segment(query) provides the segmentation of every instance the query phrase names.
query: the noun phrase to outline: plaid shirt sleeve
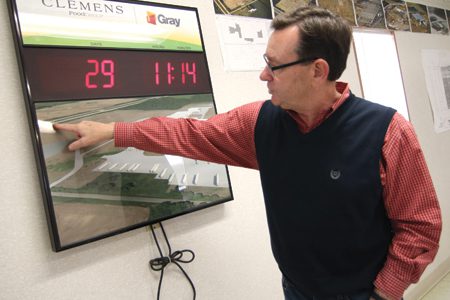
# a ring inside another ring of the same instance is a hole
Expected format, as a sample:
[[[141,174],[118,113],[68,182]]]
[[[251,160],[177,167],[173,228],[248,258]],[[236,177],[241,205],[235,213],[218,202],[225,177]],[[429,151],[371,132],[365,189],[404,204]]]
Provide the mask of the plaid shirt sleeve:
[[[373,284],[383,293],[391,299],[401,299],[404,292],[411,283],[416,283],[428,264],[432,262],[437,252],[442,228],[441,212],[434,187],[420,146],[411,124],[398,113],[396,113],[388,129],[385,139],[385,143],[382,150],[383,160],[380,164],[380,172],[384,189],[384,199],[386,211],[391,223],[394,234],[385,264]]]
[[[253,134],[258,114],[263,102],[259,101],[244,105],[222,114],[218,114],[206,120],[190,119],[177,119],[166,117],[151,118],[143,121],[130,123],[116,123],[114,134],[115,143],[117,147],[126,147],[130,146],[152,152],[177,155],[202,160],[218,163],[243,167],[257,169],[256,153]]]

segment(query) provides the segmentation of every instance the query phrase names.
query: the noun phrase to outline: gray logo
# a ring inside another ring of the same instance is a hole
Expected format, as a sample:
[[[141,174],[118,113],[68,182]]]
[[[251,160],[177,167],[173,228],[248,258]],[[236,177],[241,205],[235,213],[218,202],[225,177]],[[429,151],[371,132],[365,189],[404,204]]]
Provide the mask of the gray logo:
[[[341,174],[340,170],[338,170],[332,169],[330,172],[330,177],[334,180],[336,180],[340,178]]]

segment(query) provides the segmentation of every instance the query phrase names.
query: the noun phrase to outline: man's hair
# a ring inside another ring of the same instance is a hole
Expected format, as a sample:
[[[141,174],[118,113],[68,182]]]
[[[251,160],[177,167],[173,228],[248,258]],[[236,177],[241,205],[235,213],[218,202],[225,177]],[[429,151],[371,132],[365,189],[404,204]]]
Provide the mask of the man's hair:
[[[290,13],[278,15],[271,23],[271,27],[275,30],[280,30],[295,24],[299,29],[300,37],[299,44],[296,50],[299,58],[321,58],[327,61],[330,67],[330,71],[328,76],[328,80],[333,81],[338,79],[342,74],[346,67],[347,58],[349,53],[352,36],[352,27],[342,18],[323,8],[317,7],[301,7]]]

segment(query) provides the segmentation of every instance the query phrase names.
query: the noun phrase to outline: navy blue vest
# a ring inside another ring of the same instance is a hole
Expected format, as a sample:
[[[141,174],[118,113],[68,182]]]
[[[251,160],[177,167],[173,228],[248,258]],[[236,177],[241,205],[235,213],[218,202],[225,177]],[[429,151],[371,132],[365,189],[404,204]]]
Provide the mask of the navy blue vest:
[[[356,97],[352,94],[330,117],[308,134],[302,134],[287,112],[267,101],[262,106],[255,128],[255,141],[273,253],[283,275],[303,293],[316,296],[333,295],[371,287],[377,274],[384,264],[392,236],[390,224],[387,218],[382,197],[382,190],[379,168],[384,137],[395,110]]]

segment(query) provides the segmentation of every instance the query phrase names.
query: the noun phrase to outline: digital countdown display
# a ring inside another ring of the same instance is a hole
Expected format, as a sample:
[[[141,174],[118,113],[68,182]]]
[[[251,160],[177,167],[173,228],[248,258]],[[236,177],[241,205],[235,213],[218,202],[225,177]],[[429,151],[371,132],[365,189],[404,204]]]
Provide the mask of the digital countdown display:
[[[148,96],[182,94],[192,94],[211,93],[211,85],[204,53],[192,52],[181,53],[177,52],[89,49],[28,48],[23,50],[29,83],[31,87],[31,98],[35,101],[81,99],[141,96]]]
[[[222,203],[233,199],[227,166],[170,155],[148,152],[133,148],[116,148],[113,140],[72,152],[66,148],[76,137],[72,133],[55,131],[52,123],[76,123],[88,120],[100,122],[134,122],[153,117],[206,119],[215,115],[216,111],[208,66],[201,32],[199,16],[196,8],[132,0],[7,0],[20,73],[49,230],[52,249],[57,252],[75,247]]]

